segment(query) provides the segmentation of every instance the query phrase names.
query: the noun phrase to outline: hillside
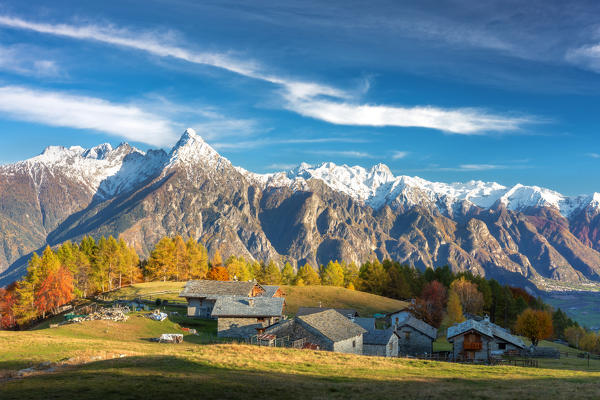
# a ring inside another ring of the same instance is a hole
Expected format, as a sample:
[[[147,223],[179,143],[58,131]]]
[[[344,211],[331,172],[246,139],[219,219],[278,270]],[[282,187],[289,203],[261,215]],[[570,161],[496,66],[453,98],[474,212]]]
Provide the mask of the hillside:
[[[225,258],[232,255],[258,260],[289,261],[297,265],[308,263],[314,267],[335,260],[359,263],[374,259],[390,259],[422,269],[448,265],[456,272],[466,270],[515,285],[550,289],[555,281],[573,288],[591,288],[600,282],[600,195],[596,193],[578,197],[568,197],[544,188],[519,185],[510,188],[491,182],[476,181],[448,184],[427,181],[418,177],[394,176],[386,165],[378,164],[371,169],[326,163],[317,167],[301,166],[291,171],[265,175],[255,174],[232,165],[190,128],[170,151],[154,150],[143,152],[125,143],[115,149],[106,144],[86,150],[80,147],[49,147],[39,156],[0,168],[0,285],[5,285],[21,277],[28,254],[45,246],[80,240],[85,235],[122,237],[143,259],[163,236],[180,235],[202,241],[212,254],[218,248]]]
[[[286,313],[295,314],[300,306],[314,307],[349,308],[356,309],[362,316],[369,316],[375,313],[384,313],[406,308],[408,303],[401,301],[358,291],[349,290],[344,288],[327,286],[306,286],[302,287],[292,286],[281,286],[286,296]],[[136,284],[110,293],[109,298],[125,298],[132,299],[140,296],[171,300],[183,300],[177,296],[185,282],[150,282],[148,283]]]
[[[599,397],[600,361],[592,362],[592,371],[562,370],[551,364],[547,368],[495,367],[466,365],[407,359],[388,359],[303,350],[256,347],[231,344],[201,345],[198,336],[186,335],[182,345],[150,343],[147,339],[166,332],[183,332],[171,321],[158,322],[133,315],[127,322],[94,321],[48,329],[20,332],[0,331],[0,374],[4,379],[15,376],[17,370],[47,362],[60,364],[47,366],[54,368],[54,372],[33,374],[21,379],[11,379],[0,383],[0,398],[24,400],[44,398],[111,399],[150,399],[154,398],[189,399],[201,395],[207,399],[258,399],[271,398],[278,399],[317,398],[362,399],[366,397],[381,399],[414,398],[442,399],[471,397],[481,399],[561,399],[575,395],[579,399],[591,399]]]

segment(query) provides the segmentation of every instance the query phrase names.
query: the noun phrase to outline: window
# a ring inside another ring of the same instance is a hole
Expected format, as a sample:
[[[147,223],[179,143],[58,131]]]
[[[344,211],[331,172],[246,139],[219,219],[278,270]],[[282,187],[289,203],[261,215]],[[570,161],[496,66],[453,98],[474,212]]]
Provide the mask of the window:
[[[498,346],[499,349],[502,350],[506,350],[506,343],[499,343]]]
[[[406,331],[404,332],[405,334],[405,339],[408,340],[410,339],[410,331]]]
[[[357,341],[353,340],[352,345],[353,348],[357,347],[356,346],[356,342]]]
[[[265,322],[266,318],[262,317],[260,317],[256,319],[258,320],[256,321],[261,322]]]

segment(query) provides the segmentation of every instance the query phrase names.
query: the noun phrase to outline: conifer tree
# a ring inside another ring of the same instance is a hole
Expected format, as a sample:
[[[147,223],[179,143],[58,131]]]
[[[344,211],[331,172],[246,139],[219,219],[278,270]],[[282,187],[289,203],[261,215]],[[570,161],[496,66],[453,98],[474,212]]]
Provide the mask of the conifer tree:
[[[458,295],[452,288],[449,292],[447,306],[447,325],[451,325],[462,322],[465,320],[461,303]]]
[[[342,267],[338,261],[330,261],[322,270],[321,277],[321,281],[323,285],[336,286],[344,287],[344,272]]]
[[[263,269],[263,273],[260,281],[258,282],[270,285],[280,285],[282,277],[280,267],[271,259],[268,264],[265,265]]]
[[[292,266],[289,262],[286,262],[281,272],[282,278],[282,284],[287,285],[292,285],[295,279],[295,275],[294,270]]]
[[[226,262],[226,267],[229,276],[231,280],[243,281],[247,281],[251,279],[250,273],[248,265],[243,257],[239,257],[231,256]]]
[[[206,248],[201,244],[196,241],[190,237],[186,243],[187,252],[188,256],[189,272],[189,277],[192,279],[204,279],[208,271],[208,256]]]
[[[214,254],[210,264],[212,268],[217,267],[224,267],[221,254],[218,249],[217,249]]]
[[[176,281],[185,280],[189,279],[189,258],[186,245],[181,235],[177,235],[173,240],[174,248],[174,257],[175,277]]]
[[[296,285],[301,280],[304,285],[317,285],[322,284],[318,273],[307,263],[304,266],[300,267],[297,273],[296,278]]]
[[[149,258],[147,268],[150,274],[150,279],[159,279],[165,281],[171,278],[174,274],[175,250],[174,242],[169,237],[163,237],[156,245]]]

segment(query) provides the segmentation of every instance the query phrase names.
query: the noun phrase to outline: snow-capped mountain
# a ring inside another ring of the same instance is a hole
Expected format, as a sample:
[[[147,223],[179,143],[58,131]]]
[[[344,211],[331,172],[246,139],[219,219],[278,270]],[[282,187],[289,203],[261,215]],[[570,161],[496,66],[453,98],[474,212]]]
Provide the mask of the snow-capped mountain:
[[[359,166],[338,165],[328,162],[315,167],[305,163],[290,171],[263,175],[251,174],[252,179],[267,186],[276,187],[287,186],[295,188],[302,187],[305,181],[312,179],[320,179],[334,190],[344,193],[377,209],[386,204],[409,206],[432,204],[444,212],[455,208],[459,202],[467,202],[480,208],[490,208],[500,203],[510,210],[522,210],[532,207],[552,207],[560,211],[567,218],[574,212],[588,207],[599,208],[600,193],[572,197],[568,197],[554,191],[536,186],[526,186],[519,184],[511,187],[507,187],[495,182],[471,181],[464,183],[453,183],[431,182],[418,177],[405,176],[395,176],[385,164],[377,164],[368,170]]]
[[[233,254],[256,259],[289,260],[316,266],[334,259],[361,262],[376,257],[393,259],[422,268],[448,264],[455,270],[468,270],[513,283],[560,281],[581,285],[592,281],[600,283],[600,193],[571,198],[541,187],[517,185],[508,187],[492,182],[441,183],[404,175],[396,176],[382,163],[369,169],[326,163],[316,166],[302,164],[293,170],[270,174],[256,174],[233,165],[189,128],[170,151],[157,150],[141,151],[125,143],[113,149],[108,143],[88,149],[79,147],[49,147],[40,155],[18,163],[0,166],[0,285],[19,277],[29,254],[48,244],[52,245],[84,236],[120,235],[146,257],[161,236],[179,234],[202,240],[212,252],[218,248],[224,256]]]

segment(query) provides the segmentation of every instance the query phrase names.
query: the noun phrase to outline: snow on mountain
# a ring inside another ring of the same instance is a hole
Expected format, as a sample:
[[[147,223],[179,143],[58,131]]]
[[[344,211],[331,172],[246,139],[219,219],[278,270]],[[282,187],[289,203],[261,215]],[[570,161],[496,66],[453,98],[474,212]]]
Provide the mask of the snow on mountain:
[[[358,166],[337,165],[331,162],[315,166],[304,163],[289,171],[266,174],[257,174],[238,167],[234,168],[252,183],[262,187],[289,187],[295,190],[304,190],[309,179],[319,179],[334,190],[344,193],[375,208],[379,208],[386,204],[408,206],[436,206],[444,213],[461,206],[463,202],[483,208],[489,208],[499,203],[512,210],[522,210],[529,207],[554,207],[567,217],[576,211],[586,209],[600,210],[600,193],[573,197],[568,197],[551,190],[535,186],[526,186],[518,184],[509,188],[494,182],[474,180],[464,183],[445,183],[428,181],[422,178],[403,175],[395,176],[387,166],[380,163],[368,169]],[[207,167],[215,171],[225,173],[225,168],[233,166],[200,137],[189,127],[168,154],[161,150],[151,150],[145,153],[125,143],[114,149],[107,143],[88,149],[77,146],[70,147],[50,146],[40,155],[15,164],[0,166],[2,173],[27,172],[38,186],[47,173],[64,175],[85,186],[100,199],[106,199],[133,188],[141,182],[164,173],[171,167],[182,166],[191,174]]]
[[[522,210],[528,207],[548,206],[558,209],[563,215],[568,216],[574,211],[588,207],[600,208],[600,194],[596,193],[590,196],[567,197],[557,192],[535,186],[526,186],[519,184],[509,188],[495,182],[471,181],[464,183],[453,183],[431,182],[418,177],[395,176],[385,164],[377,164],[368,170],[359,166],[339,165],[329,162],[313,167],[305,163],[285,173],[260,174],[252,174],[253,180],[267,186],[287,186],[294,187],[310,179],[320,179],[333,189],[342,192],[375,208],[379,208],[386,204],[400,204],[408,206],[434,204],[443,211],[450,210],[464,201],[482,208],[490,208],[499,202],[512,210]]]
[[[60,146],[49,146],[39,155],[27,160],[8,165],[0,166],[2,173],[15,174],[23,173],[31,177],[36,186],[40,186],[44,179],[59,178],[63,176],[83,186],[101,199],[111,197],[134,186],[156,172],[161,170],[167,157],[164,151],[151,151],[147,154],[125,143],[114,149],[110,144],[107,143],[88,149],[77,146],[67,148]]]
[[[192,129],[188,128],[170,152],[170,159],[167,166],[182,165],[192,165],[200,163],[220,169],[226,165],[231,165],[229,161],[223,157],[209,145]]]

